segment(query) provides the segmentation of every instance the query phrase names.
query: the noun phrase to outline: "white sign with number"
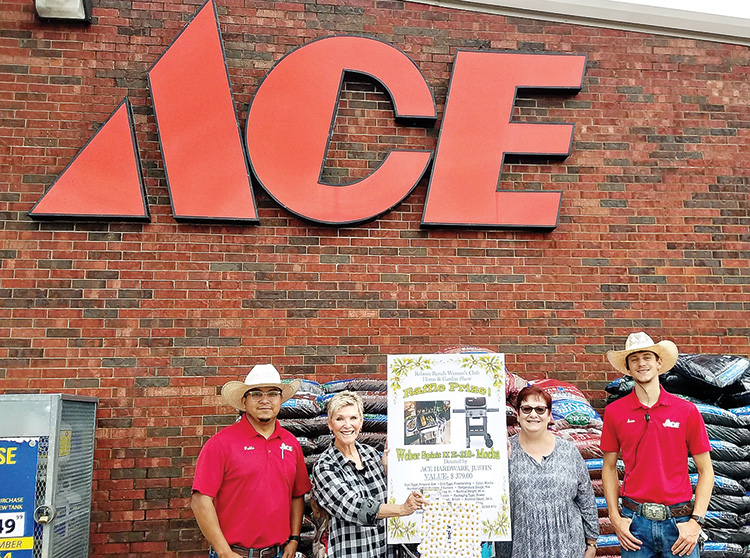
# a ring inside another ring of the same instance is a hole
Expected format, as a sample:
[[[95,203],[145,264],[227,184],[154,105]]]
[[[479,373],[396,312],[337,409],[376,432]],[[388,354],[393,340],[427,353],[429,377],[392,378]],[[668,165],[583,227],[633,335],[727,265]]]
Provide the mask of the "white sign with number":
[[[25,518],[25,512],[12,512],[10,513],[0,513],[0,538],[21,537],[24,535]]]

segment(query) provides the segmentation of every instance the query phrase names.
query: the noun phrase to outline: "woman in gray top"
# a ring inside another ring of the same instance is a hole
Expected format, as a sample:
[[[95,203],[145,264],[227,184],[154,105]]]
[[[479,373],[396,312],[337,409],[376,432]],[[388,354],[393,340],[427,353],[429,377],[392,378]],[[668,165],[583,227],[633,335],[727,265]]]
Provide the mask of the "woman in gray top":
[[[596,554],[596,541],[599,533],[596,503],[587,468],[575,445],[552,434],[548,429],[551,418],[551,396],[538,387],[531,385],[520,391],[518,398],[518,418],[521,429],[520,433],[510,438],[509,473],[512,531],[512,558],[538,558],[546,556],[558,558],[594,558]]]

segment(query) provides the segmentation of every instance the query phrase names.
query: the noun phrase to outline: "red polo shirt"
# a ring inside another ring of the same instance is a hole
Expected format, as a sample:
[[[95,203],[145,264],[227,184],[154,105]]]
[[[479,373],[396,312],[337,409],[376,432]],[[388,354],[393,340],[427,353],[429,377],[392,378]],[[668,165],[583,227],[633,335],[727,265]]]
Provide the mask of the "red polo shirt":
[[[662,388],[657,402],[650,409],[639,401],[634,391],[606,407],[600,448],[605,452],[621,452],[625,467],[625,476],[620,494],[639,502],[652,502],[670,505],[691,500],[693,494],[687,468],[688,453],[696,455],[710,451],[710,446],[703,419],[694,404],[668,393]],[[648,412],[649,420],[644,419]]]
[[[221,529],[228,543],[253,548],[262,548],[286,543],[290,534],[291,497],[300,497],[312,489],[300,445],[296,438],[277,423],[273,434],[267,439],[258,433],[244,416],[239,421],[210,438],[201,451],[198,459],[192,490],[213,497]]]

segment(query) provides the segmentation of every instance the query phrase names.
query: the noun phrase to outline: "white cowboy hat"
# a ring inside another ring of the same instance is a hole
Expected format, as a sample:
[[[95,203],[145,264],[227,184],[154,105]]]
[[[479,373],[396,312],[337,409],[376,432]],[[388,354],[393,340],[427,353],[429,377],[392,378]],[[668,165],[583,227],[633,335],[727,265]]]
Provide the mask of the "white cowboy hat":
[[[236,381],[227,382],[222,388],[221,394],[223,399],[230,405],[239,410],[244,411],[245,407],[242,401],[244,394],[249,390],[253,388],[266,387],[274,387],[279,388],[282,392],[282,403],[292,397],[299,388],[302,380],[296,379],[286,383],[282,383],[279,373],[272,364],[261,364],[253,367],[246,377],[244,382]]]
[[[677,347],[672,341],[666,340],[656,343],[644,332],[638,332],[636,333],[631,333],[626,340],[625,349],[621,351],[608,351],[606,355],[612,366],[623,374],[628,375],[627,360],[628,355],[638,352],[649,351],[655,353],[662,361],[661,375],[671,369],[677,361],[679,353]]]

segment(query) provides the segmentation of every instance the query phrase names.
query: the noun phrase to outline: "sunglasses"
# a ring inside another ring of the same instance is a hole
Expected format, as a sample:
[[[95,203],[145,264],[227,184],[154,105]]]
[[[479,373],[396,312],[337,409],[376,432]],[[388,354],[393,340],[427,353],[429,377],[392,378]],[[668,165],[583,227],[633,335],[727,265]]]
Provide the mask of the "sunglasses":
[[[530,415],[533,410],[539,416],[543,415],[547,412],[548,408],[547,406],[533,406],[525,405],[520,407],[521,412],[526,415]]]
[[[265,392],[258,390],[250,390],[245,393],[244,397],[248,398],[255,402],[259,402],[266,396],[269,401],[274,401],[281,398],[282,392],[278,390],[274,390]]]

